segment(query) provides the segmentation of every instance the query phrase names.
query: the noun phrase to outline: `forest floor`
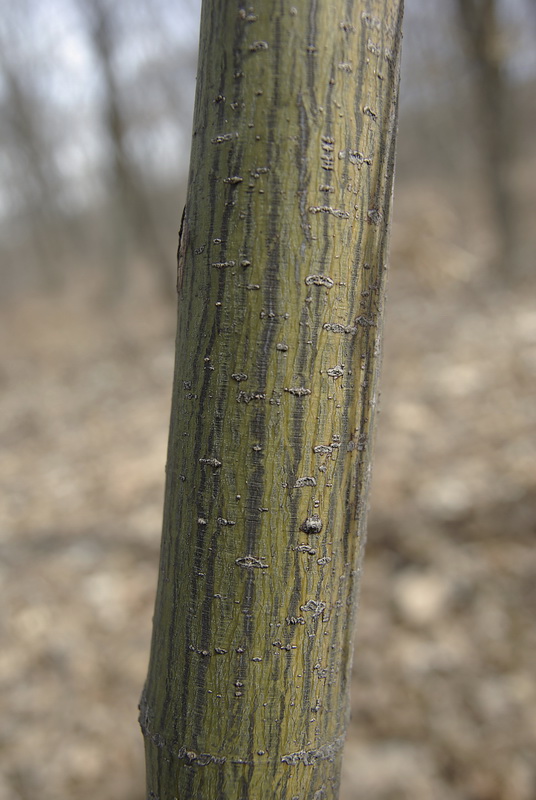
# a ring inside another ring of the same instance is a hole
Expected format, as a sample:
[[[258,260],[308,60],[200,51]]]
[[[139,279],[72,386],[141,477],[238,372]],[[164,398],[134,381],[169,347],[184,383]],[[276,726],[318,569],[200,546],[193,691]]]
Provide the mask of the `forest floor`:
[[[487,284],[477,258],[451,244],[432,222],[415,237],[396,231],[387,315],[386,343],[367,550],[356,641],[351,723],[344,761],[343,800],[531,800],[536,796],[536,546],[536,307],[533,286],[494,288]],[[0,665],[0,800],[143,800],[144,791],[142,742],[137,723],[137,703],[146,670],[157,565],[174,342],[173,311],[150,300],[150,292],[134,288],[118,306],[98,309],[86,286],[55,298],[20,298],[3,311],[0,326],[0,439],[4,453],[0,465],[0,578],[2,602]]]

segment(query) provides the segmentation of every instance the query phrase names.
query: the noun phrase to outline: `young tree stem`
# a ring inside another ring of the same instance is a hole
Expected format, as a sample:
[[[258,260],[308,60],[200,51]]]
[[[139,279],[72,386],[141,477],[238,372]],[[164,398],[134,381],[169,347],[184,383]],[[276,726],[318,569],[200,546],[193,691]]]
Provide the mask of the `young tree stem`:
[[[189,187],[180,240],[178,327],[160,571],[149,672],[141,703],[141,722],[146,744],[148,798],[155,800],[330,800],[337,797],[341,754],[347,721],[354,615],[364,542],[371,444],[376,404],[396,128],[402,0],[390,0],[265,0],[253,8],[236,1],[205,0],[202,10],[200,56]]]

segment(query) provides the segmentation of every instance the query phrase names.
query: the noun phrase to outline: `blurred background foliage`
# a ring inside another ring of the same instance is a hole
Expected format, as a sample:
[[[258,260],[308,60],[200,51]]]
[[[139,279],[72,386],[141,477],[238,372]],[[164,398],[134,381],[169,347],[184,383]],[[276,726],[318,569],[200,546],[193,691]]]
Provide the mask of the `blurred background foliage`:
[[[1,443],[0,574],[4,611],[0,625],[0,800],[143,799],[143,749],[136,721],[136,705],[145,673],[156,575],[173,357],[175,251],[187,178],[200,6],[196,0],[0,0],[0,439]],[[353,712],[344,768],[343,800],[532,800],[536,795],[536,685],[536,548],[536,315],[534,270],[536,249],[536,3],[532,0],[407,0],[398,153],[382,402],[354,673]]]

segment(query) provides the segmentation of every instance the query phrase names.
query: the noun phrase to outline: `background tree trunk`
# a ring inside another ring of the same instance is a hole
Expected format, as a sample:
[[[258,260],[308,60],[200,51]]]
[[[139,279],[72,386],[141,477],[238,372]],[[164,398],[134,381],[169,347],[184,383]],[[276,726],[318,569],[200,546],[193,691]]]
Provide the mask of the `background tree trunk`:
[[[253,10],[241,3],[205,0],[202,11],[200,57],[189,188],[179,248],[177,354],[170,433],[161,563],[149,673],[141,703],[141,722],[146,744],[148,797],[163,800],[313,799],[336,798],[347,715],[354,610],[364,541],[371,436],[375,409],[395,137],[402,3],[398,0],[297,0],[295,7],[272,0]]]
[[[41,121],[35,109],[35,100],[30,89],[18,73],[16,64],[10,63],[9,51],[6,47],[6,37],[0,33],[0,73],[7,99],[3,122],[9,129],[19,155],[25,164],[28,186],[21,186],[19,191],[33,195],[32,211],[27,225],[28,237],[33,240],[35,250],[39,253],[39,260],[42,274],[47,289],[57,289],[59,281],[58,264],[61,260],[63,246],[61,216],[58,206],[58,182],[49,148],[43,135]]]
[[[510,89],[505,70],[504,48],[501,41],[501,30],[496,0],[456,0],[459,19],[470,62],[475,68],[475,88],[478,104],[480,128],[480,140],[482,144],[482,160],[496,236],[496,251],[493,266],[498,274],[505,278],[514,276],[520,268],[519,245],[515,193],[512,183],[512,168],[516,147],[516,129]]]
[[[111,151],[110,178],[112,188],[111,195],[116,198],[113,230],[114,236],[114,266],[110,288],[112,297],[116,298],[123,293],[128,282],[129,247],[133,240],[137,249],[145,252],[147,261],[151,266],[156,284],[162,298],[168,303],[173,299],[171,263],[162,247],[159,233],[152,217],[151,205],[146,196],[142,180],[133,164],[128,151],[129,124],[122,107],[122,98],[115,71],[114,60],[118,37],[114,29],[114,15],[118,9],[104,0],[94,0],[88,5],[84,0],[80,0],[82,9],[88,17],[92,43],[102,72],[103,84],[103,121]]]

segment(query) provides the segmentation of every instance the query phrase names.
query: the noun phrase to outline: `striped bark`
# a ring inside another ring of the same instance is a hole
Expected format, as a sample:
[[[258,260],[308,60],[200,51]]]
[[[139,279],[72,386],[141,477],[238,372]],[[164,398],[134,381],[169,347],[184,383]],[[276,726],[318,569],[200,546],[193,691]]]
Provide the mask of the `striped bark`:
[[[347,720],[354,612],[364,542],[371,440],[376,402],[388,230],[393,174],[402,0],[295,0],[295,6],[279,0],[266,0],[253,9],[236,0],[205,0],[202,10],[200,56],[189,188],[179,244],[177,353],[172,405],[160,571],[149,672],[141,703],[141,724],[146,744],[148,798],[155,800],[329,800],[337,797],[341,754]]]

